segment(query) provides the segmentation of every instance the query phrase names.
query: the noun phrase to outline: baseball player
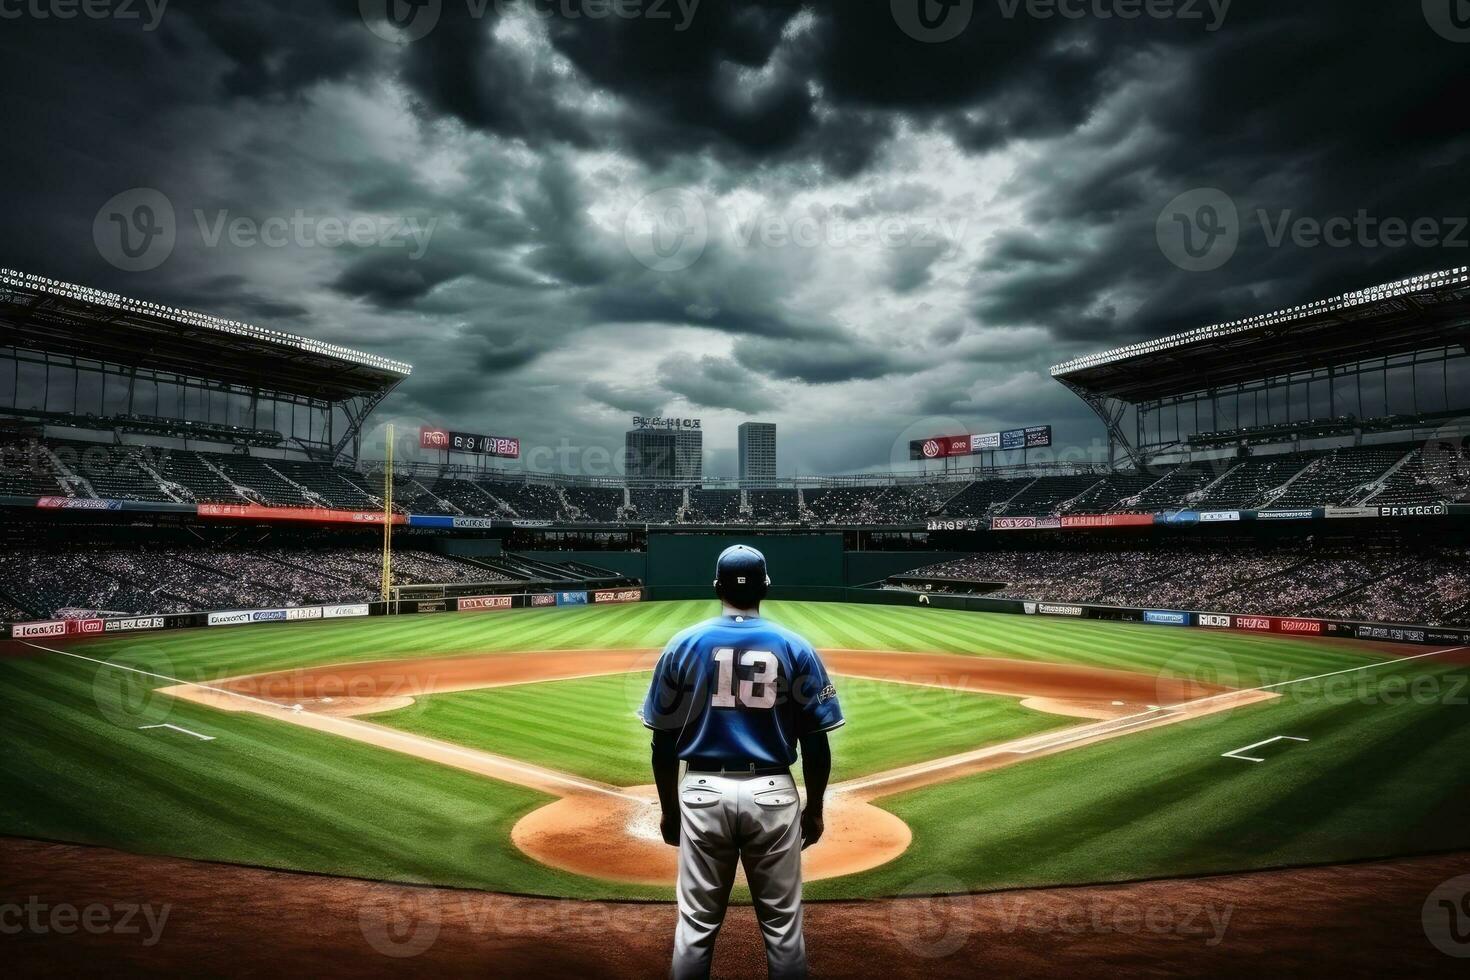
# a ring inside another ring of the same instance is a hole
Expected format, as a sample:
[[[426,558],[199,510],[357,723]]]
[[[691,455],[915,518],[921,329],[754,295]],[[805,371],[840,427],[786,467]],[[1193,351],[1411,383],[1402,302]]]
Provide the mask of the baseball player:
[[[743,863],[766,948],[771,978],[806,977],[806,958],[802,924],[800,851],[822,837],[824,794],[832,765],[827,733],[845,723],[836,692],[812,645],[795,633],[759,618],[759,606],[770,584],[764,556],[754,548],[736,544],[717,559],[714,587],[724,614],[681,632],[670,641],[658,661],[642,713],[644,724],[653,730],[652,763],[661,806],[663,840],[679,847],[678,910],[672,969],[673,978],[707,977],[739,861]],[[803,812],[790,770],[799,743],[808,801]],[[681,781],[679,761],[687,764]]]

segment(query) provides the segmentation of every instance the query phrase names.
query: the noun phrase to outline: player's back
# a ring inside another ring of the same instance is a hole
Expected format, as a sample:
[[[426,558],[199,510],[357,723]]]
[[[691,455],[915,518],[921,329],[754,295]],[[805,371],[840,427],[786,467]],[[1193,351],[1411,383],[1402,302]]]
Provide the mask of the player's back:
[[[805,735],[838,727],[843,721],[835,694],[821,662],[810,644],[797,634],[757,616],[725,615],[699,624],[672,638],[659,661],[642,716],[651,729],[678,730],[679,757],[692,763],[726,766],[789,766],[795,761],[797,741]]]

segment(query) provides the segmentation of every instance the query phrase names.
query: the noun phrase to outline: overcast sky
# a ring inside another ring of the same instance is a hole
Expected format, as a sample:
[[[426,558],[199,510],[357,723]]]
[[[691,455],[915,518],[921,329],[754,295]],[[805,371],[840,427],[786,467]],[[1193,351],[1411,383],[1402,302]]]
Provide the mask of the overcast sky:
[[[219,1],[0,0],[1,178],[0,264],[255,322],[404,359],[416,369],[380,416],[579,447],[567,465],[593,471],[636,413],[703,417],[710,474],[733,475],[736,423],[751,417],[778,422],[782,475],[885,468],[913,437],[1053,422],[1067,446],[1098,439],[1102,426],[1047,373],[1050,365],[1089,351],[1468,262],[1470,25],[1451,16],[1457,0],[1178,0],[843,0],[749,3],[684,0],[239,0]],[[1330,241],[1314,242],[1311,223],[1346,217]]]

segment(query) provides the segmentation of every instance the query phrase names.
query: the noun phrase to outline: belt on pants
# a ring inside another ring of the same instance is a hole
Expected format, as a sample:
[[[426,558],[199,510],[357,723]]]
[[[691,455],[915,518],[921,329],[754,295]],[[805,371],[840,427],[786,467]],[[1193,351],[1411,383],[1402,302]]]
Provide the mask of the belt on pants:
[[[726,761],[694,758],[687,760],[689,772],[720,775],[753,775],[757,776],[780,775],[788,775],[790,770],[788,766],[771,765],[767,763]]]

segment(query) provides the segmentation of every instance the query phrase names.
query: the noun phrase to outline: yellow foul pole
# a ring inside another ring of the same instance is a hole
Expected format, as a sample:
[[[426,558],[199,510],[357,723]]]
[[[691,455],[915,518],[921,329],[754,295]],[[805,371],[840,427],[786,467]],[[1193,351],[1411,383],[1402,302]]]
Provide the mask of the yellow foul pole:
[[[386,426],[386,446],[383,501],[384,507],[381,576],[381,599],[385,602],[389,602],[392,584],[391,571],[391,541],[393,510],[393,455],[394,427],[391,423]]]

